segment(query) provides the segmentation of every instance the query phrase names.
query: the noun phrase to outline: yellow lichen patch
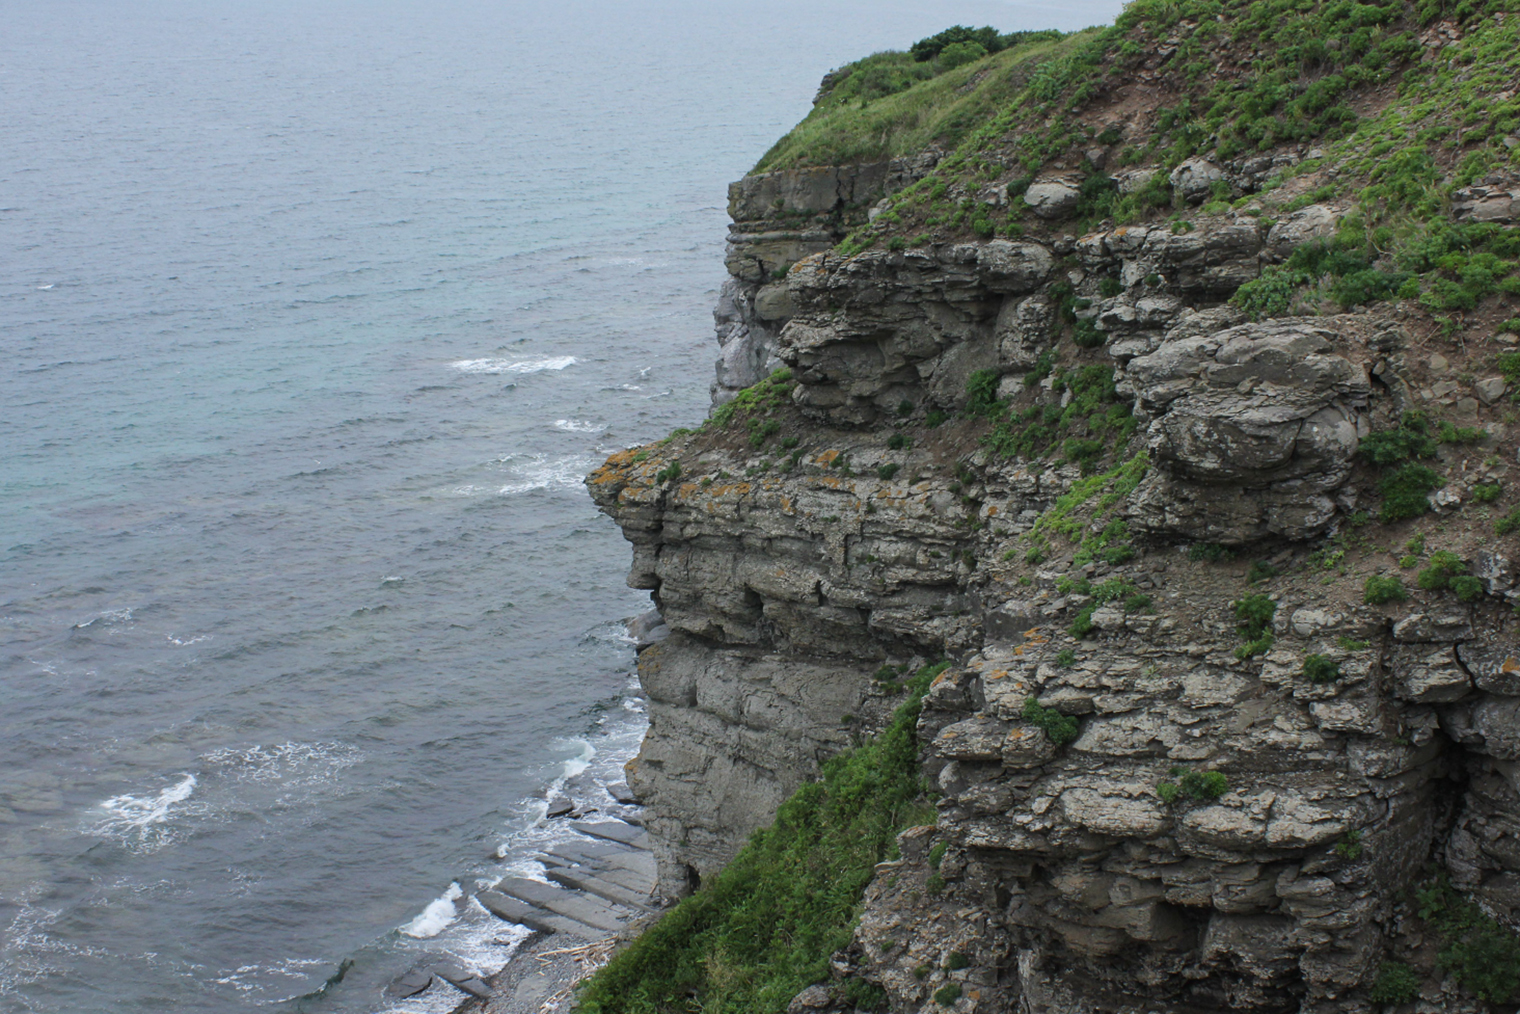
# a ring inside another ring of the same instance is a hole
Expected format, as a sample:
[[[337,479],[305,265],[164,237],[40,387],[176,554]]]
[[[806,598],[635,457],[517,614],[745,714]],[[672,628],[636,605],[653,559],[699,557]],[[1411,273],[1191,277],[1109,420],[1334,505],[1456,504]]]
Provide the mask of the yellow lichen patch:
[[[840,452],[836,450],[827,450],[813,459],[814,463],[826,467],[830,467],[839,456]]]
[[[1511,656],[1506,658],[1500,668],[1501,673],[1511,673],[1520,670],[1520,661]]]
[[[932,682],[930,686],[936,686],[949,678],[951,670],[947,669],[939,674]]]
[[[1009,675],[1007,669],[998,669],[984,675],[984,680],[995,680],[1005,678]]]
[[[997,515],[999,511],[998,507],[994,505],[988,505],[986,509],[986,513],[989,518]]]

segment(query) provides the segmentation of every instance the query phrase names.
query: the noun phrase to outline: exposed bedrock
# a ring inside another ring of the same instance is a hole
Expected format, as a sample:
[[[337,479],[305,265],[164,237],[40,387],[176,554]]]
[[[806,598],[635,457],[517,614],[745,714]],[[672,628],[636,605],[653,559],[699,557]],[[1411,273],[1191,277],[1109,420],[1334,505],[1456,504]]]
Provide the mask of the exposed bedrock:
[[[913,971],[943,968],[950,950],[969,956],[970,969],[958,974],[976,1011],[1346,1011],[1370,1009],[1358,993],[1399,928],[1392,910],[1437,850],[1459,884],[1508,921],[1520,911],[1516,811],[1520,781],[1519,698],[1478,687],[1469,674],[1520,668],[1520,632],[1507,608],[1463,610],[1440,629],[1363,606],[1334,617],[1291,614],[1262,665],[1242,664],[1225,643],[1109,632],[1065,664],[1039,630],[1020,642],[990,643],[968,663],[943,673],[928,697],[918,731],[928,745],[924,773],[944,793],[938,829],[877,876],[855,941],[864,974],[916,1010],[947,978]],[[1060,750],[1024,714],[1028,699],[1080,720],[1080,735]],[[1225,774],[1227,787],[1216,797],[1163,799],[1155,786],[1202,770]],[[1305,682],[1300,669],[1311,652],[1336,659],[1341,677],[1325,686]],[[1184,591],[1164,612],[1211,609],[1207,592]],[[949,845],[935,871],[924,849],[935,838]],[[1491,675],[1488,683],[1515,695],[1520,689]]]
[[[712,391],[715,404],[728,400],[739,390],[752,385],[780,365],[775,353],[777,335],[795,311],[784,279],[787,271],[804,257],[831,248],[853,227],[867,220],[872,205],[928,173],[938,161],[939,153],[930,151],[917,156],[864,165],[821,167],[754,174],[730,185],[728,210],[732,220],[724,264],[731,277],[724,283],[714,315],[720,352]]]
[[[1414,590],[1407,603],[1371,607],[1310,550],[1346,553],[1358,498],[1377,489],[1356,457],[1359,441],[1416,406],[1455,407],[1456,381],[1428,385],[1413,373],[1404,319],[1392,310],[1250,321],[1227,301],[1239,286],[1336,229],[1341,210],[1312,204],[1269,226],[1229,213],[1198,219],[1192,231],[1145,225],[1076,236],[874,247],[846,257],[832,249],[878,200],[934,165],[924,161],[752,176],[731,190],[730,280],[719,306],[719,405],[784,364],[791,376],[745,396],[731,422],[612,456],[587,485],[634,546],[630,585],[650,590],[671,634],[639,656],[652,724],[629,779],[644,801],[664,895],[675,898],[721,867],[786,796],[902,700],[874,677],[882,664],[953,658],[927,697],[919,728],[926,776],[941,795],[938,825],[906,833],[901,857],[877,869],[849,956],[835,970],[882,986],[897,1014],[948,1009],[933,996],[955,983],[960,1014],[1243,1011],[1371,1014],[1365,991],[1384,959],[1416,938],[1401,904],[1432,863],[1506,925],[1520,924],[1520,658],[1515,565],[1498,549],[1468,553],[1478,601]],[[1101,372],[1134,434],[1123,456],[1143,478],[1107,500],[1074,463],[996,457],[981,441],[990,423],[967,418],[968,380],[1051,426],[1078,397],[1051,364]],[[1237,599],[1270,589],[1273,641],[1242,658]],[[1443,447],[1432,461],[1462,489],[1493,473],[1483,451]],[[1178,553],[1190,542],[1245,547],[1233,572]],[[1078,724],[1072,741],[1058,744],[1029,715],[1064,716]],[[1119,526],[1134,556],[1077,548]],[[1457,212],[1489,216],[1509,196],[1494,184]],[[1259,558],[1277,585],[1246,585],[1245,561]],[[1317,684],[1304,675],[1311,655],[1336,676]],[[1450,991],[1427,1009],[1476,1010]],[[1207,166],[1174,185],[1208,192]],[[1104,581],[1124,590],[1095,600]]]

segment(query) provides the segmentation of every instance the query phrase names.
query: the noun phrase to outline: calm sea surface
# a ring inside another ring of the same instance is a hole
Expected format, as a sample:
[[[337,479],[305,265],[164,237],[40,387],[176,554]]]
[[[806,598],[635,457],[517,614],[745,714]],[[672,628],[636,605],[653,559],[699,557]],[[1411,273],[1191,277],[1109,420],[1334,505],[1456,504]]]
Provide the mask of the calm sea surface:
[[[444,953],[486,972],[506,962],[520,934],[455,897],[504,874],[556,831],[540,820],[546,788],[598,807],[644,728],[620,621],[648,604],[623,584],[626,544],[592,506],[579,480],[609,452],[703,418],[714,355],[710,313],[722,275],[725,187],[806,111],[821,72],[877,48],[899,47],[954,22],[1071,28],[1112,17],[1116,4],[1045,7],[879,0],[602,2],[65,2],[0,0],[0,1011],[433,1010],[459,997],[387,1002],[381,987],[415,962]]]

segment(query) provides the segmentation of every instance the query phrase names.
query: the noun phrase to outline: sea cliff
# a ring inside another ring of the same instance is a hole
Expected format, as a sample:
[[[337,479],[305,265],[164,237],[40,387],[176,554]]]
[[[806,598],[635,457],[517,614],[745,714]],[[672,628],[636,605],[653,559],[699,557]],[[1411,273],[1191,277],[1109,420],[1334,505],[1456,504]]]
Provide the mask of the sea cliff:
[[[587,486],[634,546],[630,585],[650,590],[671,635],[639,655],[652,725],[628,779],[643,803],[665,898],[699,892],[828,760],[902,718],[908,677],[940,659],[911,714],[925,813],[878,859],[848,937],[792,1009],[1088,1012],[1479,1010],[1520,1001],[1520,544],[1513,469],[1520,249],[1520,105],[1514,98],[1517,16],[1500,5],[1134,3],[1111,29],[980,43],[967,62],[878,55],[826,78],[814,113],[730,191],[731,231],[712,415],[702,428],[612,456]],[[709,972],[681,987],[705,1009],[731,1009]],[[652,993],[624,1009],[663,1009]]]

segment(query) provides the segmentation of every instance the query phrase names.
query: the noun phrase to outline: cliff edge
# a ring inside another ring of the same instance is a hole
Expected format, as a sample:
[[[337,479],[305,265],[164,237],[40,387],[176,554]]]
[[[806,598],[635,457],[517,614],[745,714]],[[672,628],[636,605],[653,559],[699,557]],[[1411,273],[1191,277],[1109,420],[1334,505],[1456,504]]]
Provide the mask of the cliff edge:
[[[628,779],[645,804],[664,896],[678,899],[707,884],[835,754],[910,725],[925,807],[875,862],[847,935],[790,1009],[993,1012],[1328,1012],[1513,1010],[1520,994],[1520,494],[1511,486],[1520,362],[1520,15],[1508,4],[1134,2],[1111,29],[1005,36],[954,29],[901,54],[878,54],[826,77],[814,112],[733,187],[713,413],[702,428],[615,455],[586,482],[634,547],[630,585],[649,589],[672,634],[639,655],[652,725]],[[750,1000],[708,952],[678,988],[703,1010],[785,1009]],[[674,1010],[656,987],[594,1010]]]

